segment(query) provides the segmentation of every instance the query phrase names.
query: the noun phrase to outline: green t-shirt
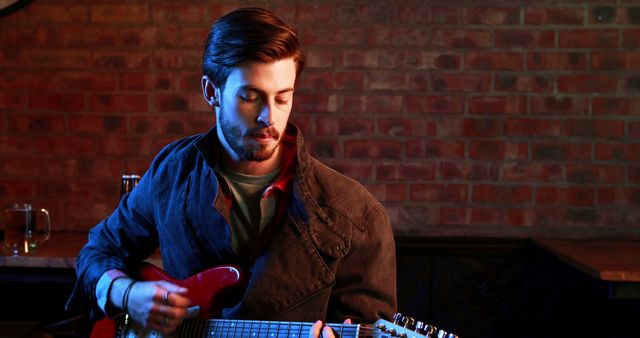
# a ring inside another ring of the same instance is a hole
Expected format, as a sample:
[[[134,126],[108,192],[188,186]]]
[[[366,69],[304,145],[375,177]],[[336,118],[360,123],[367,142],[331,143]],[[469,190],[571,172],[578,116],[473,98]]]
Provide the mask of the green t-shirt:
[[[252,263],[258,255],[260,234],[274,217],[277,201],[276,194],[270,194],[267,198],[264,195],[265,190],[276,177],[279,173],[280,169],[274,171],[265,175],[255,176],[238,173],[221,166],[219,166],[216,171],[225,179],[232,195],[232,206],[230,212],[230,220],[232,236],[232,247],[235,253],[243,260],[248,263]]]

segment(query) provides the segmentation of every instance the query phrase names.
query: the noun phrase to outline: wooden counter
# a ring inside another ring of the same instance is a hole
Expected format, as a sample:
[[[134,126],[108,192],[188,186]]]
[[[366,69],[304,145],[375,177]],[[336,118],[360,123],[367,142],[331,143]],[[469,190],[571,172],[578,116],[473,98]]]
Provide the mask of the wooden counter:
[[[75,269],[75,261],[81,248],[87,243],[87,232],[53,232],[49,240],[42,243],[36,252],[27,255],[11,256],[0,256],[0,267],[40,268],[50,268],[71,269]],[[161,266],[161,259],[159,254],[154,254],[148,261],[156,265]]]
[[[595,278],[607,281],[618,282],[640,282],[640,241],[614,240],[565,240],[535,239],[534,242],[544,249],[558,256],[561,260]]]

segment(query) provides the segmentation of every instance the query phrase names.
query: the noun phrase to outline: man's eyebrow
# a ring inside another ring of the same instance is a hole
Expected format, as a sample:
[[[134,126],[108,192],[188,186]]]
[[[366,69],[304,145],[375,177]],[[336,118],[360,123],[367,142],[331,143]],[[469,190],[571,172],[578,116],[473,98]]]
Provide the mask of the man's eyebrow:
[[[262,90],[256,87],[249,85],[245,85],[238,88],[241,90],[247,90],[259,93],[260,94],[264,94],[266,93]],[[281,94],[294,91],[294,89],[293,87],[289,87],[278,91],[276,94]]]

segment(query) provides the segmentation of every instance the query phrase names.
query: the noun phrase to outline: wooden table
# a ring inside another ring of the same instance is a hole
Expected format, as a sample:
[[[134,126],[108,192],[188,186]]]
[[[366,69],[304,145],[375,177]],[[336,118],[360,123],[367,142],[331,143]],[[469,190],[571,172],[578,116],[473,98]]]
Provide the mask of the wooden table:
[[[593,277],[610,283],[611,298],[629,298],[640,299],[640,241],[626,240],[582,240],[534,239],[534,243],[543,249],[556,255],[559,259]]]
[[[33,268],[75,269],[75,261],[81,248],[86,244],[88,232],[54,232],[48,241],[41,243],[37,251],[28,255],[8,256],[0,256],[0,267]],[[161,266],[161,258],[157,252],[148,261],[156,265]]]

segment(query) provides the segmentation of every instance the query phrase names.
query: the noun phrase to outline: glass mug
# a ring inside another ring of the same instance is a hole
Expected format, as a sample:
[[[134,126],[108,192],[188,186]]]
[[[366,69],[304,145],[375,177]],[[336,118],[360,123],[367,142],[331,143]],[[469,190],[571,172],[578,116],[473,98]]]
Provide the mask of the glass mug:
[[[36,209],[30,204],[14,204],[4,209],[4,235],[3,250],[5,254],[16,255],[32,253],[36,251],[39,244],[49,239],[51,228],[49,213],[46,209]],[[39,214],[44,214],[43,218],[46,222],[46,228],[43,234],[40,236],[37,226],[37,222]]]

